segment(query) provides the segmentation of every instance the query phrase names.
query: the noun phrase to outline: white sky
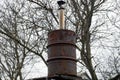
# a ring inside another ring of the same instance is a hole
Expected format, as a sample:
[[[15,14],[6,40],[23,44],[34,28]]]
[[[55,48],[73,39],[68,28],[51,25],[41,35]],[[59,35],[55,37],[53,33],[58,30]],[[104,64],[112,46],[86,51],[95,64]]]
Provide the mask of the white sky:
[[[47,69],[46,65],[42,64],[44,63],[39,60],[41,62],[39,63],[35,63],[33,68],[31,69],[31,73],[26,77],[27,79],[32,78],[40,77],[45,76],[47,76]],[[100,55],[98,56],[103,56],[104,55],[105,52],[109,52],[107,51],[104,52],[104,53],[100,54],[95,54],[96,56]],[[30,69],[28,65],[26,68],[26,72],[28,72]],[[3,1],[5,0],[0,0],[0,4],[3,4]],[[93,48],[92,51],[92,52],[96,53],[96,50],[95,52]],[[115,0],[109,0],[111,2]],[[99,51],[98,52],[98,53],[102,51],[103,50]],[[104,58],[103,61],[104,63]],[[105,54],[107,55],[109,54]],[[104,56],[106,57],[108,56]],[[111,4],[111,3],[110,2],[110,4]]]

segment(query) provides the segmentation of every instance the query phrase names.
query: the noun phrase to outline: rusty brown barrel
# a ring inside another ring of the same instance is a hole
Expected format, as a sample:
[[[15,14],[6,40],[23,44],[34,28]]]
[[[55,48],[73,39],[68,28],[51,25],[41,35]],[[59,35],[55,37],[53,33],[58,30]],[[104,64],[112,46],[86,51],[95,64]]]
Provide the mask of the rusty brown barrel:
[[[54,77],[56,75],[71,75],[75,76],[77,75],[76,66],[76,49],[75,45],[76,41],[76,36],[75,32],[74,32],[70,30],[55,30],[48,33],[48,47],[47,45],[48,51],[48,62],[47,60],[48,64],[48,77]]]

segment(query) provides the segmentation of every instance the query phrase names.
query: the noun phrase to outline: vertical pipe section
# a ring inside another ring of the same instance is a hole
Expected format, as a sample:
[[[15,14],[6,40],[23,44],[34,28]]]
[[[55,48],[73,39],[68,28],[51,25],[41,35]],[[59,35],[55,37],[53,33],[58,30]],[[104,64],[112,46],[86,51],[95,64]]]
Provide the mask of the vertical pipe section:
[[[64,13],[64,8],[60,8],[59,11],[59,23],[60,29],[64,29],[64,24],[65,20]]]
[[[76,40],[76,36],[74,32],[69,30],[63,30],[59,29],[61,30],[55,30],[51,32],[48,33],[48,47],[47,45],[48,51],[48,62],[47,60],[48,64],[48,77],[54,77],[56,75],[71,75],[75,76],[77,75],[76,62],[76,45],[75,47]]]

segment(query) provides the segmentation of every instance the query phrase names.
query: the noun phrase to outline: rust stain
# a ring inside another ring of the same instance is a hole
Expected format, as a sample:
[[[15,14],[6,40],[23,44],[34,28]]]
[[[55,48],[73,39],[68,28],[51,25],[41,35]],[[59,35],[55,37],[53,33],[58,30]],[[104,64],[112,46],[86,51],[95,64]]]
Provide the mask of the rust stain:
[[[48,47],[47,45],[48,51],[48,62],[47,60],[48,64],[48,77],[52,77],[57,74],[73,75],[77,76],[75,75],[77,75],[76,66],[76,50],[75,46],[76,40],[76,36],[74,32],[69,30],[57,30],[50,32],[48,35]]]

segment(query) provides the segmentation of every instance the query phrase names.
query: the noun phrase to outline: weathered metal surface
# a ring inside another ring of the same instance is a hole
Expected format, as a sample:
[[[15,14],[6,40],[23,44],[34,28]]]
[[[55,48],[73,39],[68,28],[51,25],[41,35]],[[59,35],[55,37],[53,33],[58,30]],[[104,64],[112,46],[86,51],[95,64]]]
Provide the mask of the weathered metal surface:
[[[74,32],[69,30],[57,30],[50,32],[48,35],[48,59],[47,63],[48,61],[48,77],[50,77],[54,76],[58,74],[67,75],[75,75],[77,74],[76,67],[76,49],[75,45],[76,41],[76,36]]]

